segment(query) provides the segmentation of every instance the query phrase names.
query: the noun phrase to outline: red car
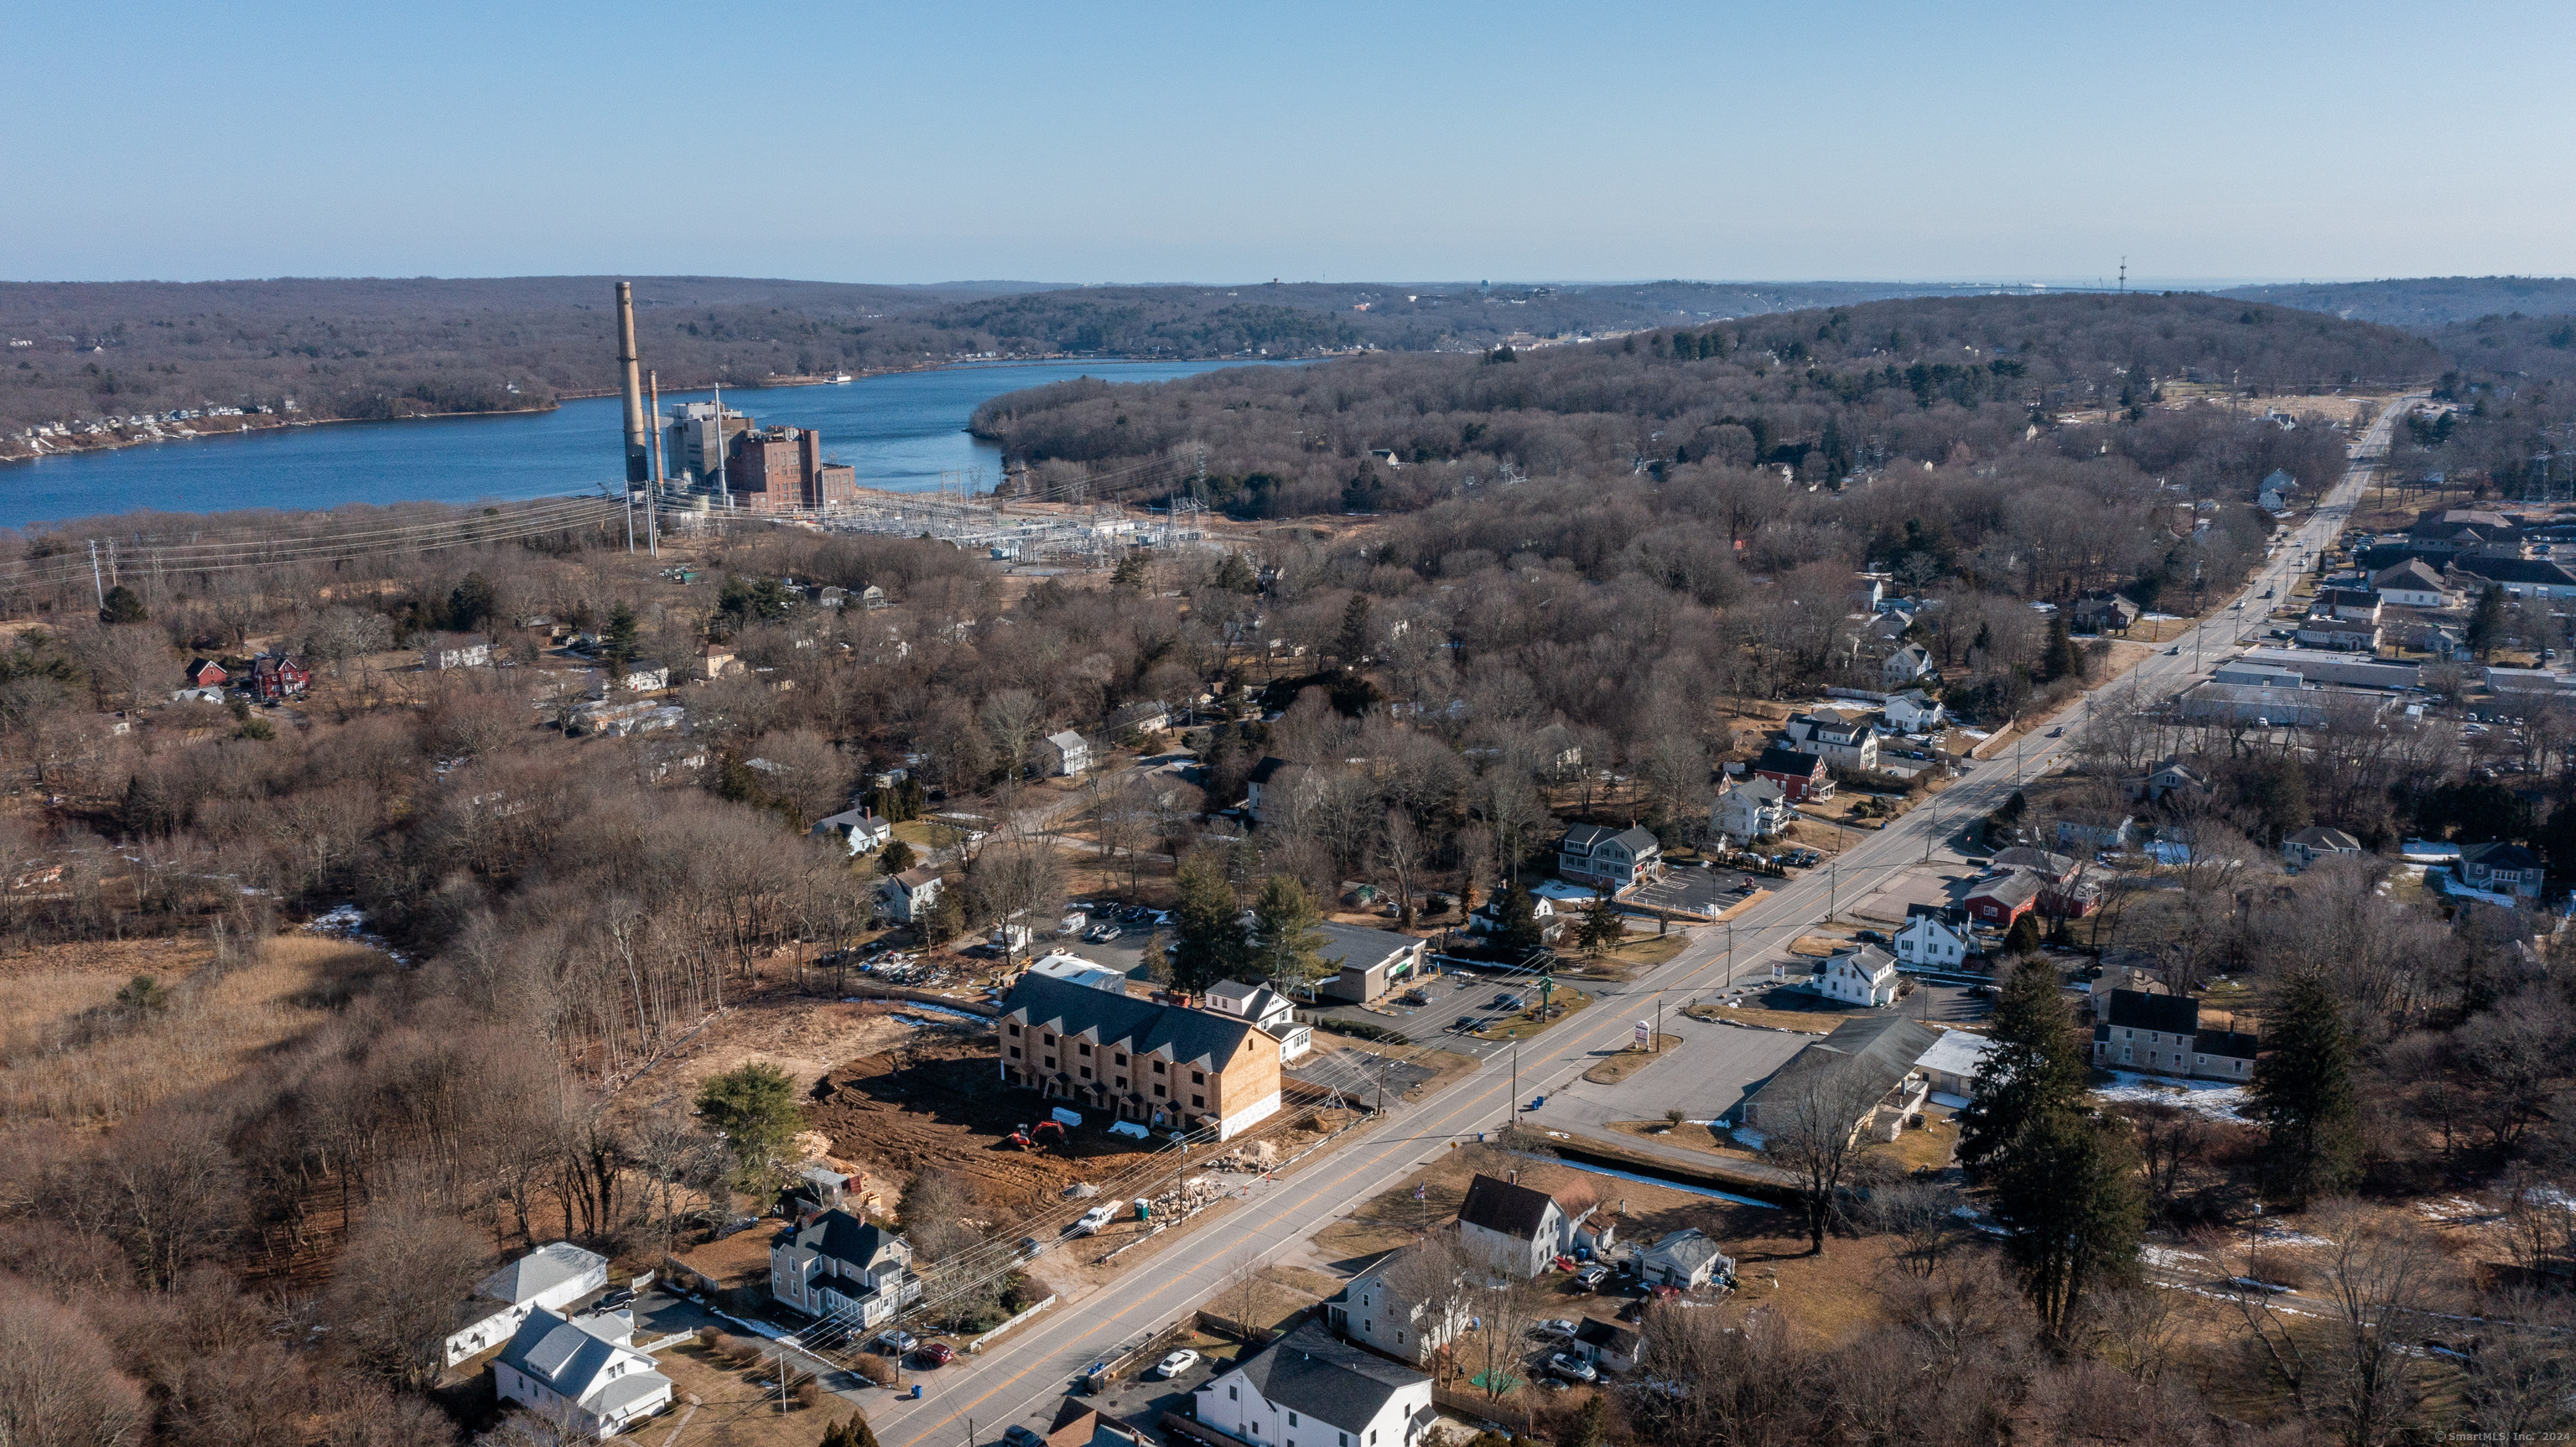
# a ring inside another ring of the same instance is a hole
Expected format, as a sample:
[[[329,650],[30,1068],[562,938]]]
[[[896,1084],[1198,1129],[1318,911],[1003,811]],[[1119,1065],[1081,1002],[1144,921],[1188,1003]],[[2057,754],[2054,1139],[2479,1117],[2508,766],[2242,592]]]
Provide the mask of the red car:
[[[955,1359],[956,1353],[952,1347],[943,1342],[930,1342],[920,1349],[919,1356],[931,1367],[945,1366]]]

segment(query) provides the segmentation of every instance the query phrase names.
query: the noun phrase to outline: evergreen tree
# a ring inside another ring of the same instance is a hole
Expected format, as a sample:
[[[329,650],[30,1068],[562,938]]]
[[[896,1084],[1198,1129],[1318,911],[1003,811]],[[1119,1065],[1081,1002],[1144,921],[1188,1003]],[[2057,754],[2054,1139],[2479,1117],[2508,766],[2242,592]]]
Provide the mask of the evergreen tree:
[[[2083,658],[2072,642],[2065,609],[2061,609],[2051,614],[2049,637],[2041,661],[2042,681],[2054,681],[2064,678],[2082,676]]]
[[[1987,1034],[1995,1044],[1974,1087],[1970,1104],[1960,1114],[1960,1160],[1973,1170],[2002,1155],[2032,1122],[2048,1114],[2080,1108],[2087,1080],[2086,1045],[2074,1023],[2053,966],[2040,956],[2025,957],[2002,983]]]
[[[879,867],[886,876],[898,875],[915,867],[919,863],[917,854],[910,844],[900,838],[890,840],[880,853]]]
[[[2307,970],[2285,981],[2264,1033],[2264,1049],[2251,1080],[2252,1115],[2266,1126],[2269,1140],[2268,1161],[2279,1200],[2294,1208],[2348,1188],[2358,1176],[2360,1149],[2350,1043],[2339,1002],[2321,973]]]
[[[620,672],[636,657],[639,632],[638,620],[632,610],[622,601],[613,606],[607,623],[601,634],[601,656],[613,672]]]
[[[1273,875],[1266,881],[1254,908],[1254,922],[1249,947],[1249,961],[1255,971],[1284,992],[1294,993],[1311,985],[1327,968],[1320,954],[1326,938],[1316,929],[1321,916],[1302,885],[1289,875]]]
[[[1343,669],[1354,669],[1366,658],[1370,605],[1368,597],[1363,593],[1354,592],[1346,606],[1335,643],[1335,656]]]
[[[1186,857],[1178,873],[1174,916],[1173,985],[1186,994],[1197,994],[1237,973],[1245,954],[1235,898],[1225,876],[1222,859],[1204,852]]]
[[[1507,880],[1492,893],[1495,926],[1492,935],[1494,946],[1506,960],[1516,963],[1543,948],[1545,941],[1536,918],[1534,901],[1527,889],[1514,880]]]
[[[1240,552],[1228,551],[1213,581],[1218,588],[1242,594],[1251,594],[1258,591],[1258,577]]]
[[[726,1144],[736,1159],[739,1183],[756,1192],[774,1183],[783,1149],[804,1124],[791,1077],[774,1065],[754,1061],[706,1081],[695,1101],[700,1116],[708,1125],[724,1133]]]
[[[1579,941],[1586,950],[1601,950],[1615,947],[1621,943],[1625,935],[1624,921],[1610,893],[1606,890],[1597,893],[1585,913]]]
[[[1995,1220],[2007,1229],[2006,1253],[2015,1263],[2047,1339],[2062,1346],[2069,1339],[2085,1294],[2096,1287],[2130,1279],[2137,1271],[2138,1246],[2145,1222],[2145,1199],[2133,1129],[2125,1119],[2061,1105],[2030,1121],[2001,1156],[1992,1175]]]
[[[2043,938],[2035,913],[2025,912],[2017,917],[2005,935],[2002,948],[2007,957],[2033,956],[2040,952]]]
[[[2478,659],[2485,661],[2505,635],[2505,598],[2501,587],[2491,585],[2480,594],[2471,619],[2464,632],[2463,641]]]
[[[1119,562],[1112,575],[1112,586],[1119,591],[1139,593],[1146,591],[1150,577],[1148,562],[1141,553],[1131,553]]]
[[[109,589],[104,596],[104,604],[99,612],[101,622],[110,625],[119,625],[147,622],[150,616],[140,596],[130,587],[120,584]]]

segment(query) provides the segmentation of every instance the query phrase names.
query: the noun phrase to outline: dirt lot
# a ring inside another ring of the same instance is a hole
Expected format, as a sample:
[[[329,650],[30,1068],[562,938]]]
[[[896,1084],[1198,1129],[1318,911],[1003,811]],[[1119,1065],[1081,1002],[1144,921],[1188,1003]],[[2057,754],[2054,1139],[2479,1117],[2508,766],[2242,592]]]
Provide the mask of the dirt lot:
[[[998,1080],[988,1036],[945,1030],[914,1030],[900,1046],[835,1066],[812,1089],[808,1123],[834,1140],[833,1156],[870,1175],[871,1185],[891,1204],[914,1172],[930,1167],[955,1167],[970,1177],[993,1229],[1059,1203],[1077,1182],[1105,1186],[1142,1169],[1160,1154],[1163,1143],[1134,1141],[1085,1125],[1062,1144],[1025,1152],[1006,1142],[1011,1131],[1042,1118],[1039,1099]],[[1282,1154],[1292,1153],[1333,1123],[1309,1108],[1304,1088],[1290,1082],[1282,1111],[1249,1135],[1228,1144],[1227,1154],[1266,1141]],[[1217,1170],[1228,1155],[1194,1151],[1190,1173]],[[1104,1250],[1138,1227],[1122,1220],[1095,1237]]]

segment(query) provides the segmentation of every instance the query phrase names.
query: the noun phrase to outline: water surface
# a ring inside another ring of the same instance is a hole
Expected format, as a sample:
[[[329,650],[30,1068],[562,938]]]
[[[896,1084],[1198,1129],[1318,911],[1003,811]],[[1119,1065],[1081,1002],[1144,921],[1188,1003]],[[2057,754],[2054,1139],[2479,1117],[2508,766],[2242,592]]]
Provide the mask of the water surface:
[[[616,396],[571,401],[547,413],[323,425],[0,464],[0,527],[129,511],[217,512],[245,508],[323,509],[350,503],[503,500],[613,490],[623,476],[622,400]],[[929,491],[951,472],[986,490],[1000,479],[1001,452],[962,430],[975,407],[996,395],[1087,375],[1123,382],[1164,381],[1242,362],[1090,362],[955,368],[872,377],[837,386],[727,390],[726,403],[762,422],[820,429],[829,458],[853,466],[861,487]],[[711,398],[710,392],[664,393],[663,405]]]

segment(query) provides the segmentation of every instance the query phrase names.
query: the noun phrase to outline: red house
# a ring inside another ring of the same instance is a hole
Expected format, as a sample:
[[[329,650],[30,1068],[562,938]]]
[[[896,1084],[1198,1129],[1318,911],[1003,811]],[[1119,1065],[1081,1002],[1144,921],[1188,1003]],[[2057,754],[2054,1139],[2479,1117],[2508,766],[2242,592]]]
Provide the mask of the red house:
[[[1973,921],[1990,928],[2005,929],[2034,908],[2042,889],[2038,876],[2019,870],[2010,870],[1978,881],[1962,904]]]
[[[274,651],[253,656],[247,686],[254,698],[264,702],[275,702],[304,693],[309,687],[311,674],[300,662],[280,651]]]
[[[187,670],[187,686],[194,688],[221,688],[228,683],[230,675],[220,664],[211,659],[199,658],[192,661]]]
[[[1790,802],[1822,801],[1832,798],[1833,784],[1824,759],[1775,742],[1753,763],[1752,773],[1776,783]]]

